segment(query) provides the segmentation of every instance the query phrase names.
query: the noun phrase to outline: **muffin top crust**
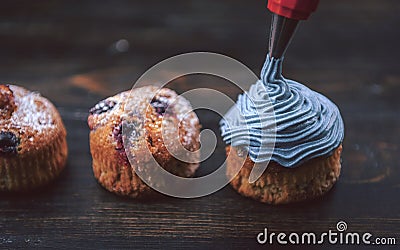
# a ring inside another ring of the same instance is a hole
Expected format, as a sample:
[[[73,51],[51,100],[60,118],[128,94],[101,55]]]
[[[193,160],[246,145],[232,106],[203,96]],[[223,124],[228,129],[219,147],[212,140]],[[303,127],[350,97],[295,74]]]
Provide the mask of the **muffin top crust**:
[[[18,86],[5,84],[0,84],[0,156],[9,156],[17,154],[21,154],[28,151],[33,151],[37,148],[47,144],[55,138],[59,132],[66,134],[66,132],[58,112],[52,103],[38,93],[29,91],[24,88]]]
[[[169,156],[170,153],[181,156],[187,152],[193,152],[198,150],[200,146],[199,135],[200,126],[199,121],[189,102],[172,90],[165,88],[159,88],[152,86],[145,86],[120,93],[99,102],[89,111],[88,124],[91,131],[95,132],[100,129],[105,135],[99,139],[106,143],[112,143],[115,149],[121,151],[121,158],[126,158],[124,147],[122,131],[124,121],[129,123],[129,141],[133,143],[136,141],[143,140],[147,142],[147,146],[156,159]]]

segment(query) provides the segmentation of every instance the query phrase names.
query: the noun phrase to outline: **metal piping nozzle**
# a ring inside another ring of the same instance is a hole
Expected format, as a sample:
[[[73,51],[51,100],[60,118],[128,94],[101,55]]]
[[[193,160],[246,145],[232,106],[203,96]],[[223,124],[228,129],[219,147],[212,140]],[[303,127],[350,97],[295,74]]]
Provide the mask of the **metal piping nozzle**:
[[[273,13],[269,41],[269,53],[270,57],[281,58],[284,54],[295,32],[299,20],[287,18],[283,16]]]

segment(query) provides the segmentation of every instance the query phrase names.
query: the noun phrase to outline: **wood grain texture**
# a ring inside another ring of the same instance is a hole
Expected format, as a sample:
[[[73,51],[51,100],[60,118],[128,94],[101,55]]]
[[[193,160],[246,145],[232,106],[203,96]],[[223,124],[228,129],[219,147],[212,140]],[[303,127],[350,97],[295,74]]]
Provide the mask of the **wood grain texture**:
[[[0,248],[34,247],[71,248],[234,248],[245,249],[269,246],[258,246],[255,237],[266,227],[275,232],[323,232],[334,228],[339,220],[346,221],[351,231],[370,232],[377,236],[395,237],[400,245],[400,202],[398,196],[400,189],[400,97],[400,50],[399,46],[400,2],[396,0],[322,0],[318,10],[308,21],[301,24],[291,46],[287,52],[283,75],[293,78],[326,95],[339,106],[345,120],[346,134],[344,143],[342,175],[338,183],[328,195],[314,201],[283,206],[270,206],[241,197],[228,186],[213,195],[197,199],[186,200],[167,197],[151,201],[138,201],[121,198],[107,192],[97,184],[92,174],[86,121],[88,109],[102,98],[130,88],[140,75],[157,62],[182,52],[203,51],[219,52],[237,59],[259,74],[266,52],[270,16],[266,10],[264,1],[250,0],[160,1],[52,1],[4,0],[0,9],[0,81],[14,83],[40,92],[54,102],[59,109],[68,131],[69,155],[67,168],[56,182],[35,192],[23,194],[0,194]],[[240,91],[221,79],[203,76],[191,76],[174,81],[168,85],[180,92],[197,87],[209,87],[220,90],[234,98]],[[203,163],[199,175],[209,172],[224,160],[224,144],[219,140],[217,149],[212,158]],[[218,116],[205,112],[198,112],[203,126],[218,132]],[[114,44],[121,39],[129,41],[129,50],[119,53]]]

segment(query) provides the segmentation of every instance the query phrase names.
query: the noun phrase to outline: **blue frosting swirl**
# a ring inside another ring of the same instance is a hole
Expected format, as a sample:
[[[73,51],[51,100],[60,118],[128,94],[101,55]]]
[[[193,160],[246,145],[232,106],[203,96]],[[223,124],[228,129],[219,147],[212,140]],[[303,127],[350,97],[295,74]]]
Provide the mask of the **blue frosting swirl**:
[[[239,95],[236,106],[231,108],[220,122],[222,138],[225,142],[234,146],[243,146],[248,152],[251,159],[255,162],[273,161],[285,167],[295,167],[315,157],[331,155],[334,149],[340,145],[344,138],[344,124],[337,106],[324,96],[293,80],[285,79],[282,75],[282,59],[270,58],[268,55],[261,73],[261,79],[251,86],[248,92]]]

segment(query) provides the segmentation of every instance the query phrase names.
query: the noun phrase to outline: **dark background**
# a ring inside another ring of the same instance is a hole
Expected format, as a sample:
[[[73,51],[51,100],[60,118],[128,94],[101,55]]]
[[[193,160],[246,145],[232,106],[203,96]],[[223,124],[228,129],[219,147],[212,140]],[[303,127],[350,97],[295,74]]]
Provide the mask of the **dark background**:
[[[258,246],[254,237],[266,227],[273,232],[312,232],[319,233],[335,229],[338,220],[345,220],[351,232],[370,232],[377,237],[395,237],[400,245],[400,173],[399,169],[400,159],[400,71],[399,50],[400,0],[322,0],[318,10],[309,20],[301,24],[285,58],[284,76],[297,80],[326,95],[338,105],[342,113],[346,127],[341,178],[332,191],[321,199],[283,206],[271,206],[241,197],[229,187],[207,197],[189,200],[177,199],[168,197],[152,201],[139,201],[120,198],[102,189],[93,178],[88,141],[87,110],[101,99],[132,87],[137,78],[151,66],[164,59],[184,52],[207,51],[221,53],[241,61],[258,74],[261,68],[267,49],[270,15],[266,8],[266,2],[261,0],[111,1],[40,1],[2,0],[0,10],[0,82],[20,85],[39,92],[54,102],[59,109],[68,130],[69,154],[68,166],[59,179],[51,185],[27,194],[0,194],[0,248],[28,247],[85,248],[187,248],[253,248]],[[169,85],[179,92],[195,87],[213,87],[235,97],[238,91],[227,83],[212,77],[188,77],[174,82]],[[224,147],[220,142],[212,160],[203,164],[200,173],[211,169],[224,159]],[[203,126],[212,128],[218,132],[216,115],[205,112],[198,112]],[[116,43],[124,38],[129,44],[129,48],[119,52]]]

